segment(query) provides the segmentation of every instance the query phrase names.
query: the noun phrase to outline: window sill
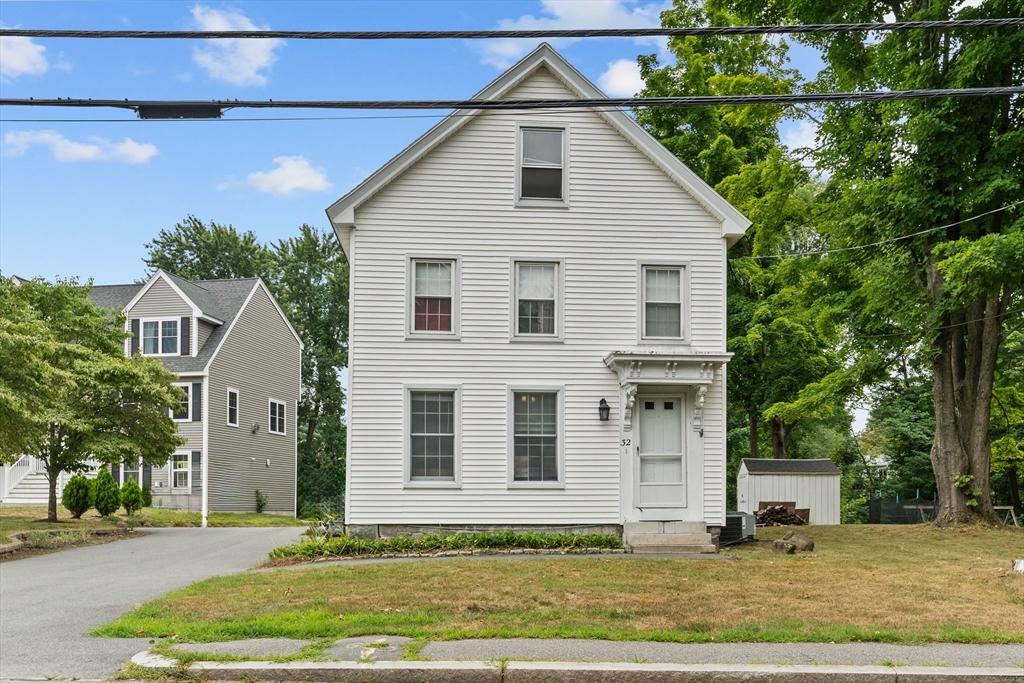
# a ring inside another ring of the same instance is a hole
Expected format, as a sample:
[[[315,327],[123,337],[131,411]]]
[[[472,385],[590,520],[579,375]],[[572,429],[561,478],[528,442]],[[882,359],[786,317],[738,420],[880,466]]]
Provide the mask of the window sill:
[[[646,337],[638,340],[638,344],[649,345],[674,346],[691,346],[691,341],[682,337],[678,338],[666,338]]]
[[[507,482],[507,489],[527,489],[550,490],[564,490],[565,486],[564,482]]]
[[[548,209],[558,209],[565,210],[569,209],[569,201],[558,199],[523,198],[515,201],[513,205],[517,208]]]
[[[405,482],[403,488],[412,489],[461,489],[461,482],[456,481],[432,480],[414,480]]]
[[[417,332],[407,332],[404,339],[411,341],[459,341],[462,335],[455,333],[439,333]]]
[[[267,433],[272,435],[279,436],[287,436],[287,433],[283,432],[275,432],[268,430]]]
[[[539,335],[512,335],[508,341],[516,343],[564,343],[564,338],[559,336]]]

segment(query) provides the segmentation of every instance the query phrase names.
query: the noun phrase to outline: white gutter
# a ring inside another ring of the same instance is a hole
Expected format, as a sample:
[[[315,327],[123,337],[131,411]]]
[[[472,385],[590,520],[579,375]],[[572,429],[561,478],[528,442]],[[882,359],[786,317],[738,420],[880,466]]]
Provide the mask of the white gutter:
[[[202,400],[203,422],[203,432],[201,466],[202,475],[202,522],[201,526],[205,529],[208,525],[208,515],[209,511],[208,496],[208,473],[209,469],[208,465],[209,429],[209,376],[203,376],[203,396]]]

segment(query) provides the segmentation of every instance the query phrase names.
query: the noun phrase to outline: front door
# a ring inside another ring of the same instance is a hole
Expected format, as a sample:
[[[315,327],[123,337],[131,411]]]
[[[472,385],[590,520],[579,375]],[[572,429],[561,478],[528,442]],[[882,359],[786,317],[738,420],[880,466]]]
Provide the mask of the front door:
[[[683,402],[681,396],[647,396],[638,398],[639,416],[639,442],[637,452],[638,487],[636,507],[680,507],[685,505],[683,419]]]

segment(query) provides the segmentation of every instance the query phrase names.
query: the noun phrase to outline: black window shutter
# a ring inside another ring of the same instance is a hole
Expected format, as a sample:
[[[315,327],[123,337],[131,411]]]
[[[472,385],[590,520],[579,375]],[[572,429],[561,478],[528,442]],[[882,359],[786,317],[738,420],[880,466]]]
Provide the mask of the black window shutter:
[[[191,340],[190,326],[191,318],[186,316],[181,318],[180,329],[180,335],[181,339],[180,348],[180,355],[186,356],[190,355],[190,338]]]
[[[192,383],[191,400],[192,398],[192,421],[195,422],[203,420],[202,411],[202,382]]]
[[[131,344],[131,355],[135,355],[139,351],[140,335],[140,320],[137,318],[132,318],[130,322],[130,327],[132,335]]]
[[[142,489],[152,488],[152,466],[149,464],[144,464],[142,472]]]
[[[201,451],[191,451],[191,474],[192,492],[201,491],[202,481],[201,482],[202,472],[202,455]]]
[[[120,465],[110,465],[110,471],[115,483],[120,483]]]

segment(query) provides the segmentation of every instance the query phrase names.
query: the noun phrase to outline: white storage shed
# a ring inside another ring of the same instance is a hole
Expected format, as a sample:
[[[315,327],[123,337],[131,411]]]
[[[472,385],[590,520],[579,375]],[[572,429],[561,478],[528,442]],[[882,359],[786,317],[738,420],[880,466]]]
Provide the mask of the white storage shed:
[[[830,459],[747,459],[742,460],[737,477],[737,507],[739,511],[752,513],[757,511],[761,502],[796,502],[796,508],[809,508],[809,524],[840,524],[840,471]]]

